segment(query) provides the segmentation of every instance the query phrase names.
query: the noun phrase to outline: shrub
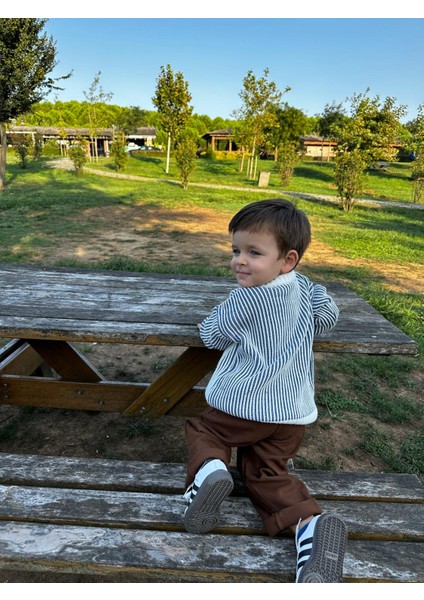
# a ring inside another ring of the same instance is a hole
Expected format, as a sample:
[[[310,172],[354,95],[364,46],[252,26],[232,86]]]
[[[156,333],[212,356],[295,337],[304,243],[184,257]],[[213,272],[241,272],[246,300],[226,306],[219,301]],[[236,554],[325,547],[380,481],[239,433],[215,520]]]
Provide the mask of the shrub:
[[[87,160],[85,146],[83,142],[76,142],[69,147],[68,154],[69,158],[71,159],[74,165],[75,172],[77,176],[82,175],[84,165]]]
[[[19,158],[19,164],[22,169],[26,168],[28,164],[28,158],[32,152],[32,141],[31,136],[25,135],[18,136],[14,145],[14,149],[17,154]]]
[[[299,159],[298,154],[296,150],[296,145],[293,143],[288,143],[278,150],[278,168],[280,176],[281,183],[283,186],[287,186],[293,174],[296,165]]]
[[[336,156],[335,160],[334,175],[339,196],[343,209],[349,212],[352,210],[355,203],[355,199],[362,190],[364,183],[364,170],[366,166],[366,162],[358,150],[342,152]]]
[[[55,157],[60,156],[60,149],[58,144],[55,140],[51,139],[52,140],[48,140],[43,144],[42,153],[43,156],[51,157]]]
[[[119,132],[116,137],[112,145],[110,153],[111,157],[112,157],[117,171],[123,171],[128,161],[128,155],[126,149],[126,143],[125,136],[123,132]]]
[[[413,180],[413,201],[416,203],[422,202],[420,201],[424,199],[424,154],[414,161],[411,176]]]

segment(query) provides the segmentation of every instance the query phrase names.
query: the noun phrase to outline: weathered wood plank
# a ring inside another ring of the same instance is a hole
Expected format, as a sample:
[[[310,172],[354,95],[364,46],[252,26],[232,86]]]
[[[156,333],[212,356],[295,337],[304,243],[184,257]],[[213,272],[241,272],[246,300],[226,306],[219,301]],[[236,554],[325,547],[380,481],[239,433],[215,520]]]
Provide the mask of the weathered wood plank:
[[[196,324],[206,316],[214,305],[222,301],[236,285],[232,280],[225,278],[203,278],[72,270],[68,269],[41,269],[0,265],[0,336],[38,339],[55,339],[73,341],[87,341],[188,346],[202,346]],[[417,344],[382,316],[372,307],[343,285],[329,282],[327,287],[341,309],[340,321],[331,333],[316,337],[315,351],[372,353],[381,354],[417,354]]]
[[[0,357],[0,374],[30,375],[36,371],[43,363],[44,361],[38,353],[27,343],[22,340],[14,340],[5,348],[5,352]]]
[[[0,402],[20,406],[32,406],[89,411],[122,412],[147,389],[147,385],[122,382],[82,382],[64,381],[52,378],[42,377],[27,377],[11,375],[0,376]]]
[[[0,521],[20,521],[97,526],[163,530],[183,530],[182,519],[186,505],[181,494],[173,495],[95,490],[82,490],[38,487],[0,486]],[[352,539],[373,539],[401,541],[424,541],[424,507],[405,503],[401,505],[397,503],[342,501],[321,501],[322,510],[331,512],[343,518]],[[258,535],[265,535],[261,520],[247,498],[230,497],[223,504],[221,510],[221,523],[214,531],[227,534]]]
[[[204,536],[192,536],[182,529],[182,516],[185,506],[182,496],[185,473],[185,465],[25,455],[0,454],[0,533],[0,568],[100,574],[135,573],[162,581],[165,575],[188,581],[271,581],[293,582],[295,551],[291,533],[272,539],[264,535],[262,524],[236,477],[236,492],[222,506],[222,522],[215,532]],[[423,558],[424,522],[423,487],[416,476],[398,474],[295,471],[295,475],[303,479],[325,510],[337,513],[346,521],[350,536],[345,563],[345,582],[376,581],[420,582],[424,579]],[[395,501],[384,501],[393,496]]]
[[[168,323],[159,323],[62,319],[35,317],[9,317],[0,315],[0,337],[53,340],[61,340],[77,342],[119,343],[126,344],[204,347],[196,325],[184,325]],[[391,331],[387,332],[382,328],[378,329],[373,321],[367,322],[361,321],[361,329],[350,328],[351,323],[341,331],[341,326],[325,335],[315,337],[313,348],[315,352],[338,352],[358,354],[405,355],[417,355],[417,344],[406,336]]]
[[[75,342],[121,343],[126,344],[192,347],[203,347],[198,330],[197,325],[188,325],[149,323],[115,321],[81,320],[45,318],[27,317],[12,317],[0,315],[0,337],[6,337],[30,339],[55,340],[61,340]]]
[[[127,409],[137,401],[137,414],[146,415],[150,417],[157,417],[167,413],[176,416],[191,416],[199,413],[207,406],[204,397],[204,388],[195,385],[187,391],[187,379],[183,379],[186,386],[182,387],[176,381],[173,390],[172,381],[168,380],[168,386],[156,390],[155,395],[145,396],[146,391],[150,389],[150,384],[144,383],[130,383],[118,381],[102,381],[97,383],[80,381],[71,382],[45,377],[31,377],[12,375],[0,375],[0,403],[21,406],[31,406],[61,409],[126,413]],[[169,397],[163,394],[168,389],[172,390],[171,400],[168,404]],[[157,413],[154,406],[159,406]]]
[[[21,349],[24,344],[23,340],[17,339],[11,340],[4,345],[0,349],[0,362],[4,361],[10,356]]]
[[[0,453],[0,483],[4,485],[21,485],[131,491],[138,492],[182,494],[186,472],[186,465],[178,463],[156,463],[140,461],[131,461],[21,454]],[[335,472],[304,470],[297,470],[292,473],[304,481],[312,495],[320,499],[328,499],[373,500],[378,501],[424,503],[424,487],[417,476],[408,474],[355,472]],[[235,493],[239,495],[244,494],[244,489],[234,468],[231,469],[235,482]]]
[[[0,527],[0,567],[87,573],[142,572],[178,573],[183,571],[185,576],[195,578],[208,573],[212,581],[265,581],[294,581],[295,555],[293,540],[285,538],[263,538],[259,536],[244,536],[241,544],[240,537],[216,534],[198,536],[187,533],[89,527],[63,526],[10,522],[1,522]],[[377,581],[419,582],[424,580],[422,545],[414,542],[405,543],[381,542],[352,540],[348,545],[344,573],[345,581]]]

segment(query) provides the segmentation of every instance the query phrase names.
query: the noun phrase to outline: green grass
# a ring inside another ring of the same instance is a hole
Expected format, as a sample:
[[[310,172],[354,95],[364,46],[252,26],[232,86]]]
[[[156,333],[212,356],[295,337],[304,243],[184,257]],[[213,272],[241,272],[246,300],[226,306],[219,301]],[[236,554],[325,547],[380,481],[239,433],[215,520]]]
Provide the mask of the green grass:
[[[392,434],[382,431],[375,426],[369,425],[364,430],[361,446],[364,451],[379,458],[385,462],[390,470],[395,472],[412,473],[421,476],[424,472],[424,437],[421,433],[408,435],[399,445]]]
[[[337,196],[337,190],[334,182],[332,162],[304,161],[297,165],[292,179],[287,187],[283,188],[279,179],[276,163],[272,161],[264,161],[258,160],[257,175],[262,171],[270,172],[269,189],[277,191],[285,189],[295,192],[299,192],[333,196]],[[392,163],[385,172],[369,171],[366,176],[364,189],[361,197],[366,199],[387,200],[398,202],[412,202],[413,183],[411,179],[412,168],[411,163]],[[247,189],[257,188],[257,178],[253,180],[246,180],[246,169],[240,172],[241,160],[213,160],[201,158],[196,161],[196,167],[191,178],[191,182],[241,186]],[[129,159],[124,173],[142,177],[165,179],[179,181],[179,176],[175,161],[171,158],[169,174],[165,174],[165,159],[161,156],[145,156],[140,153],[138,156],[133,155]],[[115,169],[112,160],[107,158],[101,158],[98,163],[86,165],[89,167],[113,173]]]
[[[410,164],[393,164],[387,172],[368,174],[367,195],[372,198],[389,199],[393,206],[357,205],[352,213],[344,213],[336,204],[318,200],[297,199],[296,203],[310,217],[314,238],[331,249],[336,257],[351,260],[347,267],[330,261],[305,269],[305,273],[318,280],[335,280],[345,283],[368,301],[387,318],[419,343],[419,358],[335,355],[321,368],[318,364],[316,376],[321,388],[318,398],[320,411],[334,419],[349,419],[354,414],[367,415],[374,430],[363,431],[362,448],[385,461],[388,469],[423,473],[422,443],[412,428],[423,429],[422,403],[417,402],[417,383],[412,374],[423,365],[424,335],[424,310],[422,296],[411,291],[394,292],[373,266],[391,266],[403,273],[421,268],[424,262],[424,211],[402,207],[399,203],[411,200]],[[33,161],[26,170],[20,169],[11,155],[8,165],[8,187],[0,192],[0,262],[71,266],[118,270],[184,273],[192,275],[231,275],[228,266],[217,268],[207,254],[193,264],[175,264],[151,263],[147,254],[140,260],[119,253],[94,263],[86,263],[77,257],[66,261],[58,261],[55,248],[101,233],[103,225],[92,211],[108,207],[124,211],[136,208],[148,219],[159,209],[186,208],[189,214],[195,214],[197,208],[207,208],[229,217],[248,202],[270,197],[269,190],[259,192],[255,183],[246,181],[234,162],[198,160],[193,182],[243,186],[241,191],[190,185],[187,191],[167,180],[178,180],[175,165],[171,164],[171,174],[165,175],[163,159],[158,157],[131,158],[126,173],[149,177],[149,181],[131,181],[88,174],[78,178],[73,173],[49,167],[46,160]],[[331,164],[311,162],[299,164],[289,190],[311,194],[335,194],[331,177]],[[412,427],[411,432],[401,440],[395,440],[374,424]],[[270,189],[280,195],[277,176],[272,172]],[[342,391],[336,386],[335,375],[342,373],[346,383]],[[113,173],[110,161],[103,159],[96,167]],[[323,457],[320,468],[332,468],[332,459]],[[260,163],[261,170],[273,170],[275,164]],[[161,229],[159,225],[149,234],[160,239]],[[14,423],[10,423],[2,435],[12,435]],[[128,239],[134,237],[130,218],[128,224]]]
[[[141,182],[107,178],[89,174],[78,178],[73,173],[49,167],[46,160],[32,162],[26,170],[19,169],[12,155],[8,165],[8,187],[0,192],[0,262],[56,264],[54,250],[57,244],[66,244],[67,240],[83,240],[101,230],[102,225],[90,211],[99,207],[128,207],[141,206],[147,219],[159,208],[185,207],[194,213],[198,206],[213,209],[230,216],[248,201],[269,197],[267,192],[252,192],[191,186],[186,192],[180,186],[162,181]],[[369,259],[372,264],[393,264],[400,270],[407,270],[411,265],[420,266],[424,264],[424,211],[402,208],[398,205],[393,208],[358,205],[352,213],[345,213],[336,205],[327,202],[299,199],[296,204],[310,216],[314,238],[332,248],[336,256],[349,259]],[[329,263],[310,270],[310,275],[319,279],[335,279],[347,283],[408,334],[423,342],[423,300],[415,293],[398,294],[387,289],[382,279],[370,268],[359,265],[342,269]],[[130,257],[118,255],[94,267],[131,270],[167,270],[167,265],[152,265],[147,258],[141,262]],[[210,161],[199,159],[199,178],[204,171],[216,182],[230,179],[229,173],[237,167],[230,161]],[[308,163],[302,177],[308,176],[308,193],[316,192],[323,179],[327,179],[330,166],[326,164]],[[228,269],[214,270],[214,266],[205,255],[203,262],[183,267],[190,274],[230,274]],[[135,164],[156,165],[152,175],[164,170],[163,159],[134,159]],[[379,181],[388,177],[388,173],[379,173],[372,178]],[[403,173],[408,166],[397,164],[392,168]],[[82,266],[79,259],[74,263]]]

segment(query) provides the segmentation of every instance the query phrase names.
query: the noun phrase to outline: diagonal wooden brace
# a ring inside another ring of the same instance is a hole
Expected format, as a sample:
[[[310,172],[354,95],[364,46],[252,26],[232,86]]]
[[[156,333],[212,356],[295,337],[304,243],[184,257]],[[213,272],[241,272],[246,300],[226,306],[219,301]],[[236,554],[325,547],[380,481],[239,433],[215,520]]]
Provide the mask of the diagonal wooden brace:
[[[122,413],[127,416],[139,415],[156,417],[167,413],[207,374],[214,369],[222,353],[217,350],[213,350],[202,347],[189,347],[174,363],[149,386],[147,390],[143,393]]]

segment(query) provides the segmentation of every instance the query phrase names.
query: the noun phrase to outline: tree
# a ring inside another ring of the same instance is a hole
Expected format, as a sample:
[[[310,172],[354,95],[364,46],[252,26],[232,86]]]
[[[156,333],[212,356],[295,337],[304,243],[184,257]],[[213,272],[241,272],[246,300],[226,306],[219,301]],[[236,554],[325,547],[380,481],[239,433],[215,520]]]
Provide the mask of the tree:
[[[418,204],[424,197],[424,155],[420,155],[414,162],[412,171],[413,189],[413,201]]]
[[[110,101],[113,95],[110,91],[109,93],[104,92],[102,87],[100,84],[100,78],[101,72],[99,71],[95,76],[93,81],[89,88],[88,92],[83,92],[89,104],[88,117],[92,151],[90,154],[90,160],[93,155],[94,160],[98,162],[98,155],[97,140],[99,129],[102,125],[105,126],[110,123],[105,123],[104,114],[104,104]]]
[[[278,160],[278,151],[275,150],[282,147],[287,144],[299,148],[301,136],[307,133],[308,127],[308,117],[300,110],[285,103],[283,107],[276,107],[274,110],[276,119],[278,126],[271,129],[269,132],[268,138],[274,149],[276,160]]]
[[[405,105],[396,106],[394,97],[387,97],[382,104],[379,96],[370,99],[366,94],[354,94],[350,100],[351,104],[350,117],[339,121],[330,128],[330,135],[337,143],[338,150],[348,151],[357,150],[362,156],[368,166],[379,160],[393,160],[397,151],[395,146],[401,127],[399,119],[405,114]]]
[[[319,135],[325,138],[331,137],[332,132],[333,128],[337,127],[342,128],[348,119],[346,112],[342,104],[335,104],[334,102],[330,105],[326,103],[323,113],[320,117],[318,123],[318,129]]]
[[[275,83],[268,80],[269,73],[269,69],[265,69],[262,77],[258,79],[250,69],[243,80],[243,88],[239,94],[243,104],[234,114],[235,118],[244,122],[243,132],[245,137],[248,136],[248,140],[252,158],[254,160],[257,147],[265,144],[268,132],[278,125],[275,113],[275,108],[280,106],[282,95],[291,89],[287,86],[283,92],[279,91]]]
[[[407,134],[407,139],[405,139],[405,144],[408,150],[410,151],[414,158],[417,158],[424,155],[424,103],[418,106],[417,117],[412,121],[408,122],[405,126]]]
[[[342,206],[345,210],[352,211],[354,204],[354,197],[362,191],[363,171],[377,160],[393,160],[397,152],[395,145],[401,128],[399,120],[405,113],[404,105],[396,106],[394,97],[387,97],[382,104],[379,96],[370,99],[366,94],[354,94],[350,100],[351,104],[350,116],[344,119],[338,118],[329,128],[330,137],[337,142],[337,155],[335,165],[335,177]]]
[[[193,138],[189,136],[185,136],[179,139],[175,153],[176,162],[180,173],[182,186],[185,191],[188,187],[188,184],[190,176],[195,167],[197,145]]]
[[[123,171],[125,168],[128,161],[128,154],[126,150],[126,142],[125,133],[121,131],[122,132],[118,132],[112,144],[110,154],[113,159],[115,166],[117,171]]]
[[[182,73],[178,72],[174,75],[173,70],[168,63],[166,69],[163,65],[157,80],[155,95],[152,100],[160,115],[161,121],[161,125],[168,135],[167,148],[166,173],[169,173],[171,142],[184,130],[193,111],[193,107],[189,104],[192,98],[189,91],[188,82],[185,81]]]
[[[134,133],[138,128],[147,126],[149,125],[148,116],[148,111],[137,106],[132,106],[129,108],[125,107],[121,109],[116,119],[114,124],[121,130],[125,133],[128,134]]]
[[[6,127],[10,122],[21,114],[27,112],[34,104],[39,102],[51,89],[59,89],[55,84],[58,79],[66,79],[71,74],[55,79],[48,76],[56,65],[56,48],[53,38],[42,32],[47,19],[25,18],[0,18],[0,189],[6,186],[5,176],[7,147]]]
[[[421,104],[418,108],[418,114],[410,130],[411,137],[408,148],[411,152],[414,159],[412,172],[413,188],[413,199],[415,203],[421,202],[424,197],[424,104]]]

